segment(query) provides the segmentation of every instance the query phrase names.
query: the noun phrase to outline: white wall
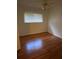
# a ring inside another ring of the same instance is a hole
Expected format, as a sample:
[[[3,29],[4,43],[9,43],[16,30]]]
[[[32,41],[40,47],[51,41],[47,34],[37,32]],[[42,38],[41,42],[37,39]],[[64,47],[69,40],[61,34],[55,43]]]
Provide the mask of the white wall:
[[[28,24],[24,23],[24,14],[25,12],[29,12],[42,13],[40,9],[36,8],[37,9],[33,8],[25,7],[22,6],[18,7],[18,18],[17,16],[18,20],[17,18],[18,22],[18,27],[19,35],[22,36],[30,34],[33,34],[43,32],[47,32],[47,31],[55,35],[56,36],[60,37],[61,39],[62,35],[62,21],[61,10],[62,12],[61,7],[61,3],[62,5],[61,0],[55,0],[54,5],[53,3],[53,7],[50,8],[48,12],[42,14],[44,14],[44,23],[36,24]],[[28,10],[28,8],[29,8],[29,9]]]
[[[17,50],[21,49],[20,45],[19,34],[18,32],[17,34]]]
[[[47,17],[45,17],[47,15],[43,13],[39,10],[41,9],[37,9],[31,8],[32,9],[27,9],[20,7],[18,9],[18,16],[17,14],[18,18],[17,16],[18,23],[18,27],[19,35],[22,36],[30,34],[40,33],[43,32],[47,32],[48,31],[47,27],[48,27],[47,21]],[[27,13],[25,12],[29,12],[42,13],[44,15],[44,22],[42,23],[32,23],[30,24],[24,23],[24,13]],[[29,10],[31,11],[28,11]]]
[[[61,0],[56,0],[53,6],[54,7],[51,7],[48,14],[49,14],[49,16],[48,23],[49,21],[48,25],[49,29],[48,27],[48,32],[52,33],[52,34],[61,38],[62,38],[62,12],[60,11],[62,11],[61,7],[62,9],[61,3],[62,5]]]

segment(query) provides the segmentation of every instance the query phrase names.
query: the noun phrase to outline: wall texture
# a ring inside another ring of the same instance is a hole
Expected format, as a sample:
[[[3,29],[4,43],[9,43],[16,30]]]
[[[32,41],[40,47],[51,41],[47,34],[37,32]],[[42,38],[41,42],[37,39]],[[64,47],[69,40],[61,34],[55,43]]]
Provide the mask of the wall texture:
[[[49,13],[48,26],[48,32],[49,32],[53,34],[54,34],[54,35],[59,37],[62,38],[62,5],[61,7],[62,1],[61,0],[57,0],[53,3],[55,4],[49,9]]]

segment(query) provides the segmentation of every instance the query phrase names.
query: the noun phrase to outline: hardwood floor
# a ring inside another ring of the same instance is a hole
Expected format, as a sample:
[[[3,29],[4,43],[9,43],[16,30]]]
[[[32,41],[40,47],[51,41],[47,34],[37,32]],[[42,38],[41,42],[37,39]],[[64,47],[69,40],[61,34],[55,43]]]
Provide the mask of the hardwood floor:
[[[38,33],[40,34],[29,35],[20,37],[21,46],[21,50],[19,51],[17,56],[18,58],[16,59],[62,59],[62,39],[59,38],[52,35],[48,33]]]

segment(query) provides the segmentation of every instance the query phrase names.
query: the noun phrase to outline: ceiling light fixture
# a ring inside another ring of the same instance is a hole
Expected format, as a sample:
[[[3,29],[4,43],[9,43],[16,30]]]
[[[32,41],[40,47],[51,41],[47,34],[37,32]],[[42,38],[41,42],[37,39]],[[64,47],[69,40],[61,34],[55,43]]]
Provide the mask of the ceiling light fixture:
[[[46,0],[43,0],[44,2],[42,5],[41,9],[44,11],[46,11],[48,7],[48,4]]]

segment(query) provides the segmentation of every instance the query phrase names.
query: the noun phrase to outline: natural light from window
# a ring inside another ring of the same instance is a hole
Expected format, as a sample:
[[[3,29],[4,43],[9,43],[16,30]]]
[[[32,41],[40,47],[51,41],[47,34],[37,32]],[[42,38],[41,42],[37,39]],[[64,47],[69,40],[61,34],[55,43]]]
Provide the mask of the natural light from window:
[[[36,40],[29,42],[26,44],[26,49],[28,52],[29,53],[34,52],[32,51],[40,50],[38,49],[42,48],[42,40],[40,39],[36,39]]]
[[[43,15],[42,14],[32,13],[25,13],[24,16],[24,23],[39,23],[43,22]]]

